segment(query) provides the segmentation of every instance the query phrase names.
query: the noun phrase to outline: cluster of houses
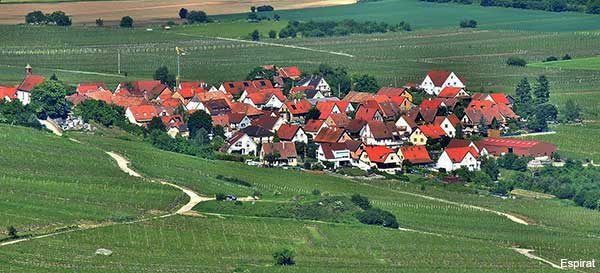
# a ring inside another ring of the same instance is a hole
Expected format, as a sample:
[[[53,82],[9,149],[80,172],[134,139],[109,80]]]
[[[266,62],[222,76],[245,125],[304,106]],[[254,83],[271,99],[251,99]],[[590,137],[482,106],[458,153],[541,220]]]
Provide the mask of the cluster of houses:
[[[448,172],[462,168],[478,171],[482,156],[498,156],[509,153],[541,159],[550,157],[556,149],[554,145],[537,141],[500,137],[510,120],[520,118],[512,111],[513,99],[501,93],[468,93],[464,79],[450,71],[429,71],[421,83],[409,83],[400,87],[384,87],[372,93],[350,91],[343,99],[333,96],[332,88],[323,77],[316,75],[304,76],[297,67],[277,67],[270,65],[263,68],[275,70],[274,80],[264,79],[224,82],[217,86],[202,82],[182,82],[173,89],[155,80],[142,80],[119,83],[114,90],[109,90],[104,83],[81,83],[76,93],[66,98],[75,105],[90,99],[118,105],[126,109],[126,116],[132,124],[144,126],[155,117],[161,118],[171,136],[190,134],[180,112],[204,111],[212,116],[214,126],[223,126],[227,140],[221,151],[226,153],[256,156],[265,164],[281,166],[297,166],[301,157],[296,146],[300,143],[317,145],[316,160],[331,168],[354,167],[366,170],[375,169],[392,173],[401,169],[403,165],[416,166]],[[28,104],[32,88],[44,81],[43,77],[34,75],[28,65],[25,80],[18,87],[0,87],[0,98],[20,100]],[[456,137],[482,134],[485,127],[485,137],[476,142]],[[295,83],[286,96],[282,85],[290,80]],[[414,92],[421,92],[426,97],[417,104],[413,97]]]

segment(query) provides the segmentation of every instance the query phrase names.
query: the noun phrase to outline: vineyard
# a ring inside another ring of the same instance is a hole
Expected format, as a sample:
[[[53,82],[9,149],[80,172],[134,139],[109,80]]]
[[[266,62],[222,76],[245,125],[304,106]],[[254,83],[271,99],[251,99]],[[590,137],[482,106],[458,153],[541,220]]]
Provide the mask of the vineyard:
[[[581,58],[574,60],[552,61],[554,62],[538,63],[530,64],[530,66],[535,67],[549,68],[569,70],[600,70],[600,57],[592,57],[590,58]]]

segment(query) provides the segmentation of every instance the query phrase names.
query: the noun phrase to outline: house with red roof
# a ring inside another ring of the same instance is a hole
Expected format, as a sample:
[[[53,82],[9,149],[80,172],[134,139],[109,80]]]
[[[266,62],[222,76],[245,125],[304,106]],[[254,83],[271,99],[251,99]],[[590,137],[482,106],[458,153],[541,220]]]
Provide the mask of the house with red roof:
[[[361,131],[360,135],[362,142],[368,145],[372,145],[385,146],[393,148],[400,146],[403,142],[401,139],[401,134],[397,129],[393,122],[387,122],[372,120],[373,121],[368,121]]]
[[[456,148],[447,148],[443,151],[438,160],[436,166],[437,169],[444,169],[447,173],[461,168],[466,168],[470,171],[476,171],[480,170],[480,161],[478,160],[479,156],[478,152],[472,147],[458,147]]]
[[[443,98],[453,98],[462,99],[470,97],[470,96],[464,88],[460,87],[455,87],[447,86],[442,89],[438,95],[438,97]]]
[[[413,96],[406,88],[386,87],[382,87],[377,93],[377,95],[381,96],[385,96],[391,99],[393,98],[397,98],[402,97],[407,98],[411,103],[413,100]]]
[[[220,150],[222,152],[233,154],[249,155],[256,156],[257,154],[258,146],[253,139],[249,135],[242,131],[237,131],[227,140],[225,144]]]
[[[308,138],[302,127],[296,125],[282,124],[276,132],[278,136],[281,141],[300,142],[308,144]]]
[[[297,160],[298,156],[296,152],[295,142],[278,142],[276,143],[263,143],[262,148],[260,152],[260,159],[264,165],[271,166],[297,166]],[[279,157],[275,159],[274,163],[268,162],[268,155],[275,155],[279,153]]]
[[[355,109],[346,101],[333,100],[329,100],[327,101],[321,101],[317,102],[316,107],[320,112],[319,120],[320,119],[325,120],[330,114],[335,113],[346,113],[351,112]]]
[[[473,100],[486,100],[491,101],[497,104],[503,104],[512,107],[514,103],[514,99],[513,99],[509,96],[503,93],[474,93],[472,97]]]
[[[300,96],[307,99],[313,99],[317,100],[325,98],[324,94],[320,91],[316,89],[312,86],[295,86],[290,89],[290,96]]]
[[[226,114],[226,115],[228,119],[228,126],[232,129],[236,130],[237,129],[242,129],[246,127],[251,125],[251,120],[248,115],[247,115],[243,113],[231,112]]]
[[[148,102],[145,98],[141,97],[140,97],[118,96],[113,94],[111,100],[113,104],[118,105],[126,109],[129,107],[133,106],[137,106],[145,104],[148,104]]]
[[[329,126],[323,121],[325,120],[308,120],[306,124],[304,126],[304,131],[308,134],[312,136],[314,138],[323,128],[327,128]]]
[[[400,157],[396,154],[394,150],[388,147],[382,146],[368,146],[367,144],[364,148],[360,157],[361,164],[364,165],[369,166],[370,168],[374,167],[381,171],[384,171],[390,173],[394,173],[402,167]]]
[[[251,125],[258,126],[259,126],[273,133],[278,130],[282,125],[286,123],[284,119],[277,115],[272,115],[267,113],[263,115],[258,118],[251,121]]]
[[[263,111],[251,105],[246,104],[239,102],[231,102],[230,105],[231,111],[234,113],[242,113],[246,115],[251,119],[255,118],[263,114]]]
[[[369,121],[374,120],[383,121],[384,119],[383,115],[379,109],[378,107],[369,107],[361,105],[360,104],[355,114],[355,119],[360,120]]]
[[[180,135],[183,137],[188,137],[189,135],[189,131],[187,126],[184,121],[182,116],[180,115],[174,115],[170,116],[161,116],[161,120],[165,126],[168,135],[174,138],[178,135]]]
[[[401,146],[397,153],[403,163],[405,161],[413,165],[429,165],[433,162],[427,150],[425,145],[415,145],[413,146]]]
[[[461,120],[464,130],[467,135],[477,132],[483,120],[488,128],[496,122],[500,128],[491,128],[503,130],[504,126],[509,119],[515,119],[519,117],[514,113],[510,107],[504,104],[497,104],[488,100],[472,100],[470,104],[464,110],[464,114]]]
[[[351,91],[341,100],[345,101],[349,101],[348,102],[355,105],[356,106],[368,100],[375,99],[375,95],[371,93],[363,92]]]
[[[11,100],[17,99],[17,89],[16,87],[0,86],[0,100],[13,101]]]
[[[431,95],[438,95],[444,87],[456,87],[465,88],[465,80],[458,76],[454,72],[448,71],[434,70],[430,70],[427,74],[424,79],[418,87],[423,90],[427,93]]]
[[[549,159],[556,150],[556,146],[554,144],[533,140],[527,140],[508,138],[493,138],[491,137],[477,142],[477,145],[483,147],[488,151],[490,155],[496,156],[500,156],[508,153],[512,153],[518,156],[526,157],[527,156],[532,156],[538,159]]]
[[[345,114],[347,113],[332,113],[325,119],[325,123],[330,127],[346,128],[350,122],[350,118]]]
[[[445,133],[448,137],[452,138],[456,137],[456,128],[459,124],[460,126],[460,120],[453,114],[451,114],[447,116],[436,116],[433,124],[439,126]]]
[[[400,131],[410,135],[413,131],[415,129],[419,126],[417,124],[415,121],[413,116],[407,114],[403,114],[405,115],[400,116],[396,122],[395,125],[398,129]]]
[[[108,89],[104,83],[103,83],[97,82],[99,83],[82,83],[78,84],[76,91],[80,94],[82,95],[86,93],[101,90],[108,90]]]
[[[351,166],[352,162],[351,153],[346,143],[321,143],[317,150],[317,160],[320,162],[329,162],[333,164],[334,169],[341,167]]]
[[[251,81],[239,81],[235,82],[223,82],[221,85],[218,89],[220,91],[229,94],[234,97],[239,95],[243,93],[245,90],[250,89],[255,89],[255,88]]]
[[[417,128],[427,137],[427,139],[437,140],[444,136],[446,136],[446,133],[439,125],[435,124],[424,124],[426,125],[421,125]]]
[[[26,75],[23,81],[17,86],[17,90],[16,94],[18,99],[20,100],[23,105],[28,105],[31,101],[31,91],[37,86],[43,83],[45,79],[43,76],[35,75],[32,74],[32,67],[28,64],[26,67]]]
[[[291,66],[289,67],[283,67],[277,68],[277,74],[281,79],[285,79],[288,78],[294,80],[295,80],[299,79],[302,74],[300,70],[297,66]]]
[[[125,114],[129,121],[133,124],[140,125],[144,125],[151,121],[155,117],[160,117],[164,114],[161,108],[154,105],[141,105],[137,106],[132,106],[128,107]]]
[[[322,76],[315,75],[311,75],[300,79],[295,86],[310,87],[314,88],[314,90],[321,92],[323,95],[327,97],[331,96],[332,90],[330,86]]]
[[[279,110],[279,112],[282,117],[290,122],[303,123],[305,119],[306,115],[313,106],[305,99],[301,99],[299,100],[294,100],[286,101]]]
[[[169,87],[163,84],[158,80],[137,80],[129,82],[122,82],[118,84],[115,93],[127,92],[131,96],[143,97],[149,100],[158,97],[165,89],[169,89]]]
[[[325,128],[321,128],[315,137],[314,140],[315,143],[340,143],[352,139],[346,130],[341,128],[331,127],[323,127]]]
[[[282,92],[280,88],[270,88],[272,89],[249,90],[245,90],[242,94],[239,101],[244,103],[249,104],[259,109],[269,108],[274,109],[272,108],[280,109],[283,105],[286,99]]]

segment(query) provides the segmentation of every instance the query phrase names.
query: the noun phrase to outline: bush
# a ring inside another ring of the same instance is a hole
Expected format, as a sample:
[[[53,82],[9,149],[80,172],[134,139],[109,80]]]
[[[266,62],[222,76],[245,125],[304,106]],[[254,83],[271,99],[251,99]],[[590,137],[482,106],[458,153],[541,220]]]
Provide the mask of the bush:
[[[7,233],[9,237],[9,238],[13,239],[17,239],[18,237],[17,231],[15,227],[13,226],[9,226],[7,229]]]
[[[268,34],[270,39],[276,39],[277,37],[277,32],[274,30],[270,30]]]
[[[31,24],[47,24],[51,23],[55,24],[59,26],[71,26],[72,22],[69,16],[68,16],[62,11],[55,11],[50,14],[45,14],[40,11],[34,11],[29,13],[25,17],[26,23]]]
[[[248,182],[238,178],[233,177],[229,177],[221,175],[217,175],[216,178],[216,179],[232,183],[247,187],[252,187],[252,184]]]
[[[565,54],[562,58],[562,60],[571,60],[572,58],[569,54]]]
[[[208,19],[207,14],[203,11],[200,10],[196,11],[191,11],[186,14],[186,19],[191,23],[203,23],[208,21]]]
[[[387,211],[381,209],[375,208],[371,208],[361,212],[356,213],[356,217],[361,223],[371,225],[380,225],[384,227],[393,228],[398,228],[399,225],[395,216],[391,213]]]
[[[476,28],[477,26],[477,21],[473,20],[464,20],[460,22],[459,25],[462,28]]]
[[[222,201],[226,199],[226,195],[223,193],[218,193],[215,195],[216,201]]]
[[[253,41],[259,41],[260,39],[260,34],[258,30],[254,30],[250,35]]]
[[[99,28],[100,27],[104,26],[104,20],[102,18],[98,18],[97,20],[96,18],[96,24]]]
[[[120,27],[127,28],[132,28],[133,26],[133,18],[129,16],[123,16],[120,22]]]
[[[371,208],[371,204],[367,197],[363,196],[359,194],[355,194],[351,196],[351,201],[356,205],[364,210],[367,210]]]
[[[517,57],[511,57],[506,61],[507,65],[512,66],[519,66],[523,67],[526,66],[527,62],[523,58]]]
[[[554,56],[550,56],[548,57],[544,60],[542,61],[544,62],[548,62],[557,61],[558,59],[558,58]]]
[[[274,253],[273,256],[276,265],[289,266],[293,265],[295,264],[294,257],[294,252],[288,249],[284,249]]]
[[[313,195],[320,196],[321,195],[321,191],[318,189],[314,189],[312,192]]]

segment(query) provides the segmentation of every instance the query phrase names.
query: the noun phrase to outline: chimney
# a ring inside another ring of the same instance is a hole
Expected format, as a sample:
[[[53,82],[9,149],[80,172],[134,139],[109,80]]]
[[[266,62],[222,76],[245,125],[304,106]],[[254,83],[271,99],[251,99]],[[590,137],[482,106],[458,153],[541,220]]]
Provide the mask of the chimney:
[[[27,75],[32,75],[32,66],[31,68],[30,64],[27,64],[25,68],[26,74]]]

